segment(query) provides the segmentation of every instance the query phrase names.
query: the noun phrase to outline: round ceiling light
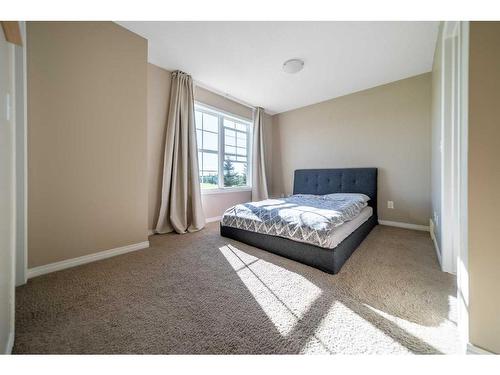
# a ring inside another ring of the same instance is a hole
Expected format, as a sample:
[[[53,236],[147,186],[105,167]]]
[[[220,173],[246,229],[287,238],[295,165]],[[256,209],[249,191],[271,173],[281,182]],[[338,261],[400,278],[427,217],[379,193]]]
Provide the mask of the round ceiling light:
[[[304,66],[304,61],[300,59],[291,59],[286,61],[285,61],[283,65],[283,71],[287,73],[292,74],[296,73],[302,70]]]

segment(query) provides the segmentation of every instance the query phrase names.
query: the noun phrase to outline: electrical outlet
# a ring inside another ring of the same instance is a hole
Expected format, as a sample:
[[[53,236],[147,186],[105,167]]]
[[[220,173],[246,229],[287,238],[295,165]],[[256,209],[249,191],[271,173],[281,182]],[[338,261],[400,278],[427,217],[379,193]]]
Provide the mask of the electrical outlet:
[[[392,201],[388,201],[387,204],[387,208],[392,209],[394,209],[394,202]]]

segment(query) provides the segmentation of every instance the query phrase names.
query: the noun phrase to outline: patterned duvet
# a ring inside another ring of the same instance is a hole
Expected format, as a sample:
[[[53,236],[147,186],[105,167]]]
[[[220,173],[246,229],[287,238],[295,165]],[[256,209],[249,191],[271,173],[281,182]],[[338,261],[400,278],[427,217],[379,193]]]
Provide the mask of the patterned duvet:
[[[295,241],[302,242],[325,248],[333,248],[332,234],[338,226],[356,217],[367,204],[366,200],[355,194],[333,194],[321,196],[299,194],[287,198],[273,199],[236,205],[225,211],[222,220],[222,225],[275,236],[287,238]]]

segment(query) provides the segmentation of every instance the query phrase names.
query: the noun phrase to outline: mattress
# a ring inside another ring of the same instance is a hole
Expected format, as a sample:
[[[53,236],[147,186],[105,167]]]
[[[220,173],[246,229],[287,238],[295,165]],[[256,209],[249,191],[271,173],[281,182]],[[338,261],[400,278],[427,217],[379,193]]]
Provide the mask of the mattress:
[[[331,245],[331,249],[334,249],[344,240],[357,229],[372,217],[373,213],[373,207],[368,206],[363,208],[359,215],[353,219],[344,223],[336,228],[334,232],[330,234],[330,238],[329,242]],[[307,243],[307,241],[296,241],[299,242],[303,242]]]
[[[331,196],[304,195],[300,194],[278,200],[273,199],[236,205],[225,211],[221,225],[258,233],[290,239],[297,242],[301,242],[328,249],[333,249],[345,238],[357,228],[355,223],[340,231],[338,238],[333,236],[344,224],[356,219],[367,205],[364,198],[354,195],[344,194]],[[371,215],[372,209],[359,218],[360,226]]]
[[[373,215],[373,208],[368,206],[363,209],[358,216],[351,220],[346,222],[338,227],[336,229],[331,236],[331,243],[333,248],[337,247],[340,243],[364,223]]]

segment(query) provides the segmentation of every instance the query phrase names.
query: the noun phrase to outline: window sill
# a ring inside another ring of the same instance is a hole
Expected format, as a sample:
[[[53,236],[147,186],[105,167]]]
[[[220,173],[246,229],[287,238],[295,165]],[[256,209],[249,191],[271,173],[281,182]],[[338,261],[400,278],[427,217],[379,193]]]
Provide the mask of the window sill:
[[[232,193],[247,192],[251,192],[252,188],[250,187],[240,187],[236,188],[228,188],[208,189],[202,189],[201,192],[202,195],[223,194]]]

